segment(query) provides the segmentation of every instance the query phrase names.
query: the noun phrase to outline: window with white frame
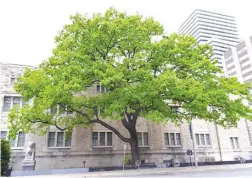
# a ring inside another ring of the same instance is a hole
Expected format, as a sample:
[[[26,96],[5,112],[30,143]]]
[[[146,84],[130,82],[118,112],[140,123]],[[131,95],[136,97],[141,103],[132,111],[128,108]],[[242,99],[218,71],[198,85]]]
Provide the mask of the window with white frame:
[[[138,143],[138,147],[139,145],[140,147],[143,146],[148,146],[149,145],[148,140],[148,133],[146,132],[137,132]]]
[[[59,148],[66,147],[71,147],[72,133],[68,136],[66,136],[66,133],[62,132],[49,132],[48,135],[48,147],[50,148],[54,148],[61,147]]]
[[[0,136],[1,140],[6,140],[7,138],[7,131],[1,131],[1,135]]]
[[[181,140],[180,133],[164,133],[165,145],[168,146],[181,146]]]
[[[30,103],[28,102],[30,101],[25,101],[21,99],[23,98],[16,96],[18,97],[14,96],[4,96],[3,111],[4,112],[9,112],[10,109],[15,106],[24,106]]]
[[[22,147],[20,148],[24,147],[25,143],[25,133],[21,132],[19,132],[16,136],[16,138],[15,139],[11,139],[9,140],[10,144],[11,147],[13,148],[17,147],[18,148]]]
[[[230,140],[232,149],[240,149],[239,142],[239,141],[238,137],[230,137]]]
[[[196,144],[199,146],[207,146],[211,145],[210,136],[209,134],[201,133],[197,133],[195,134]]]
[[[104,147],[108,146],[108,147],[112,146],[112,132],[92,132],[92,143],[93,147]]]

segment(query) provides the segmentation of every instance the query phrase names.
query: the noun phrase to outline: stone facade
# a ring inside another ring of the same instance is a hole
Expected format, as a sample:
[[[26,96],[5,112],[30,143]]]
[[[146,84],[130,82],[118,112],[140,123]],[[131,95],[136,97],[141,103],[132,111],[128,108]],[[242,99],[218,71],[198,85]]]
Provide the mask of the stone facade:
[[[122,165],[124,144],[116,135],[112,133],[112,146],[101,146],[93,147],[92,138],[92,132],[111,132],[100,125],[96,124],[89,128],[82,128],[78,127],[73,130],[72,135],[71,146],[57,147],[48,147],[48,143],[49,135],[37,136],[30,134],[26,134],[24,144],[20,147],[16,146],[12,147],[12,158],[11,165],[14,170],[22,170],[22,161],[24,160],[26,148],[29,141],[35,141],[36,145],[36,170],[42,170],[66,168],[71,168],[84,167],[84,160],[86,167],[92,167],[115,166]],[[248,159],[252,159],[252,148],[249,140],[248,129],[251,125],[251,123],[242,119],[236,128],[232,128],[228,130],[202,120],[193,120],[193,134],[199,134],[196,143],[197,156],[199,161],[206,161],[233,160],[238,156],[242,156]],[[139,117],[137,124],[137,131],[140,132],[148,133],[148,144],[140,148],[141,156],[141,160],[148,160],[148,162],[154,162],[160,159],[168,160],[173,158],[183,162],[189,162],[189,156],[186,155],[186,151],[193,148],[189,130],[189,124],[185,122],[179,126],[170,123],[164,124],[156,124]],[[29,67],[33,69],[36,67],[12,64],[0,63],[1,75],[1,95],[0,102],[1,124],[0,126],[1,132],[8,131],[7,122],[8,112],[4,112],[3,107],[5,97],[15,97],[20,96],[13,89],[12,80],[23,73],[25,67]],[[127,132],[120,122],[114,121],[110,123],[121,131],[122,135],[127,136]],[[166,133],[171,133],[169,142],[179,143],[176,145],[166,145],[167,141],[164,139],[168,137]],[[88,94],[96,94],[96,86],[87,91]],[[234,142],[233,138],[237,138],[238,147]],[[128,144],[126,153],[130,153],[130,148]],[[57,131],[55,128],[51,127],[49,131]]]

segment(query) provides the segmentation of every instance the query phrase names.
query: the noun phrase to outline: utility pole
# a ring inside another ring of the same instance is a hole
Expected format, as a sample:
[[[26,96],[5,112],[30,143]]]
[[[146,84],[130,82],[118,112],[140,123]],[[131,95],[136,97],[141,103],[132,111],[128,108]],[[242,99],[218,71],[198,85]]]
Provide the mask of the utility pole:
[[[195,135],[193,131],[192,122],[192,118],[189,125],[189,128],[192,141],[193,147],[194,158],[195,164],[196,169],[198,165],[197,159],[197,155],[195,147]]]

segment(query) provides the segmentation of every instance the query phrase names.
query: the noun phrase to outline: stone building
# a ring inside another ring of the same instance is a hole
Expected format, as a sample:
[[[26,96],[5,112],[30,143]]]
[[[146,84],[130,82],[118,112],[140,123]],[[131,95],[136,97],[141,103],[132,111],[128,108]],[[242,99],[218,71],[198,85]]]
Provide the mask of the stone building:
[[[43,136],[37,136],[30,134],[18,133],[16,140],[11,141],[12,156],[11,167],[15,170],[22,170],[22,163],[28,142],[31,141],[36,141],[36,170],[43,170],[54,169],[83,167],[85,162],[86,167],[118,166],[122,165],[124,148],[124,142],[119,139],[114,133],[100,125],[93,125],[93,128],[84,128],[78,127],[73,130],[71,138],[64,140],[64,133],[50,126],[50,132]],[[202,162],[216,161],[223,160],[233,160],[239,156],[242,156],[247,159],[252,159],[252,148],[249,139],[248,129],[251,125],[251,123],[242,119],[236,128],[232,128],[228,130],[202,120],[194,120],[192,124],[193,126],[193,133],[195,137],[196,148],[198,160]],[[192,141],[190,135],[188,123],[185,122],[178,127],[170,123],[164,124],[155,124],[140,118],[137,123],[138,138],[141,155],[141,160],[148,160],[148,162],[154,162],[157,160],[164,160],[175,159],[181,162],[189,162],[189,156],[185,154],[188,149],[192,149]],[[1,131],[1,139],[7,139],[8,131],[8,125],[7,121],[8,115],[8,111],[12,106],[17,104],[24,105],[28,103],[22,102],[22,97],[13,90],[13,84],[16,80],[17,76],[22,74],[26,67],[34,69],[37,67],[14,64],[0,63],[1,77],[1,92],[0,105],[1,123],[0,127]],[[119,121],[111,123],[126,136],[127,132]],[[90,94],[96,94],[101,88],[95,86],[87,91]],[[128,144],[126,153],[130,153],[130,148]]]

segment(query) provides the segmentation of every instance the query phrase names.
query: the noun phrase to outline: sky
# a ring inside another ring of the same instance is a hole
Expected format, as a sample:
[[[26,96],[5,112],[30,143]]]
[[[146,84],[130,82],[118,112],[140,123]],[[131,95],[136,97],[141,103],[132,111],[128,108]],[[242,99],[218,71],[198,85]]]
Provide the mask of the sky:
[[[137,12],[145,16],[150,16],[157,20],[165,27],[165,31],[168,33],[176,32],[180,26],[195,9],[200,9],[235,16],[237,21],[238,29],[241,38],[246,38],[252,35],[251,7],[250,2],[252,0],[88,0],[5,0],[0,0],[0,62],[6,62],[20,64],[34,65],[36,66],[51,56],[53,47],[55,47],[54,38],[64,25],[70,23],[69,18],[72,15],[78,12],[84,14],[86,13],[91,14],[99,12],[101,13],[105,12],[108,8],[113,7],[131,14]]]

